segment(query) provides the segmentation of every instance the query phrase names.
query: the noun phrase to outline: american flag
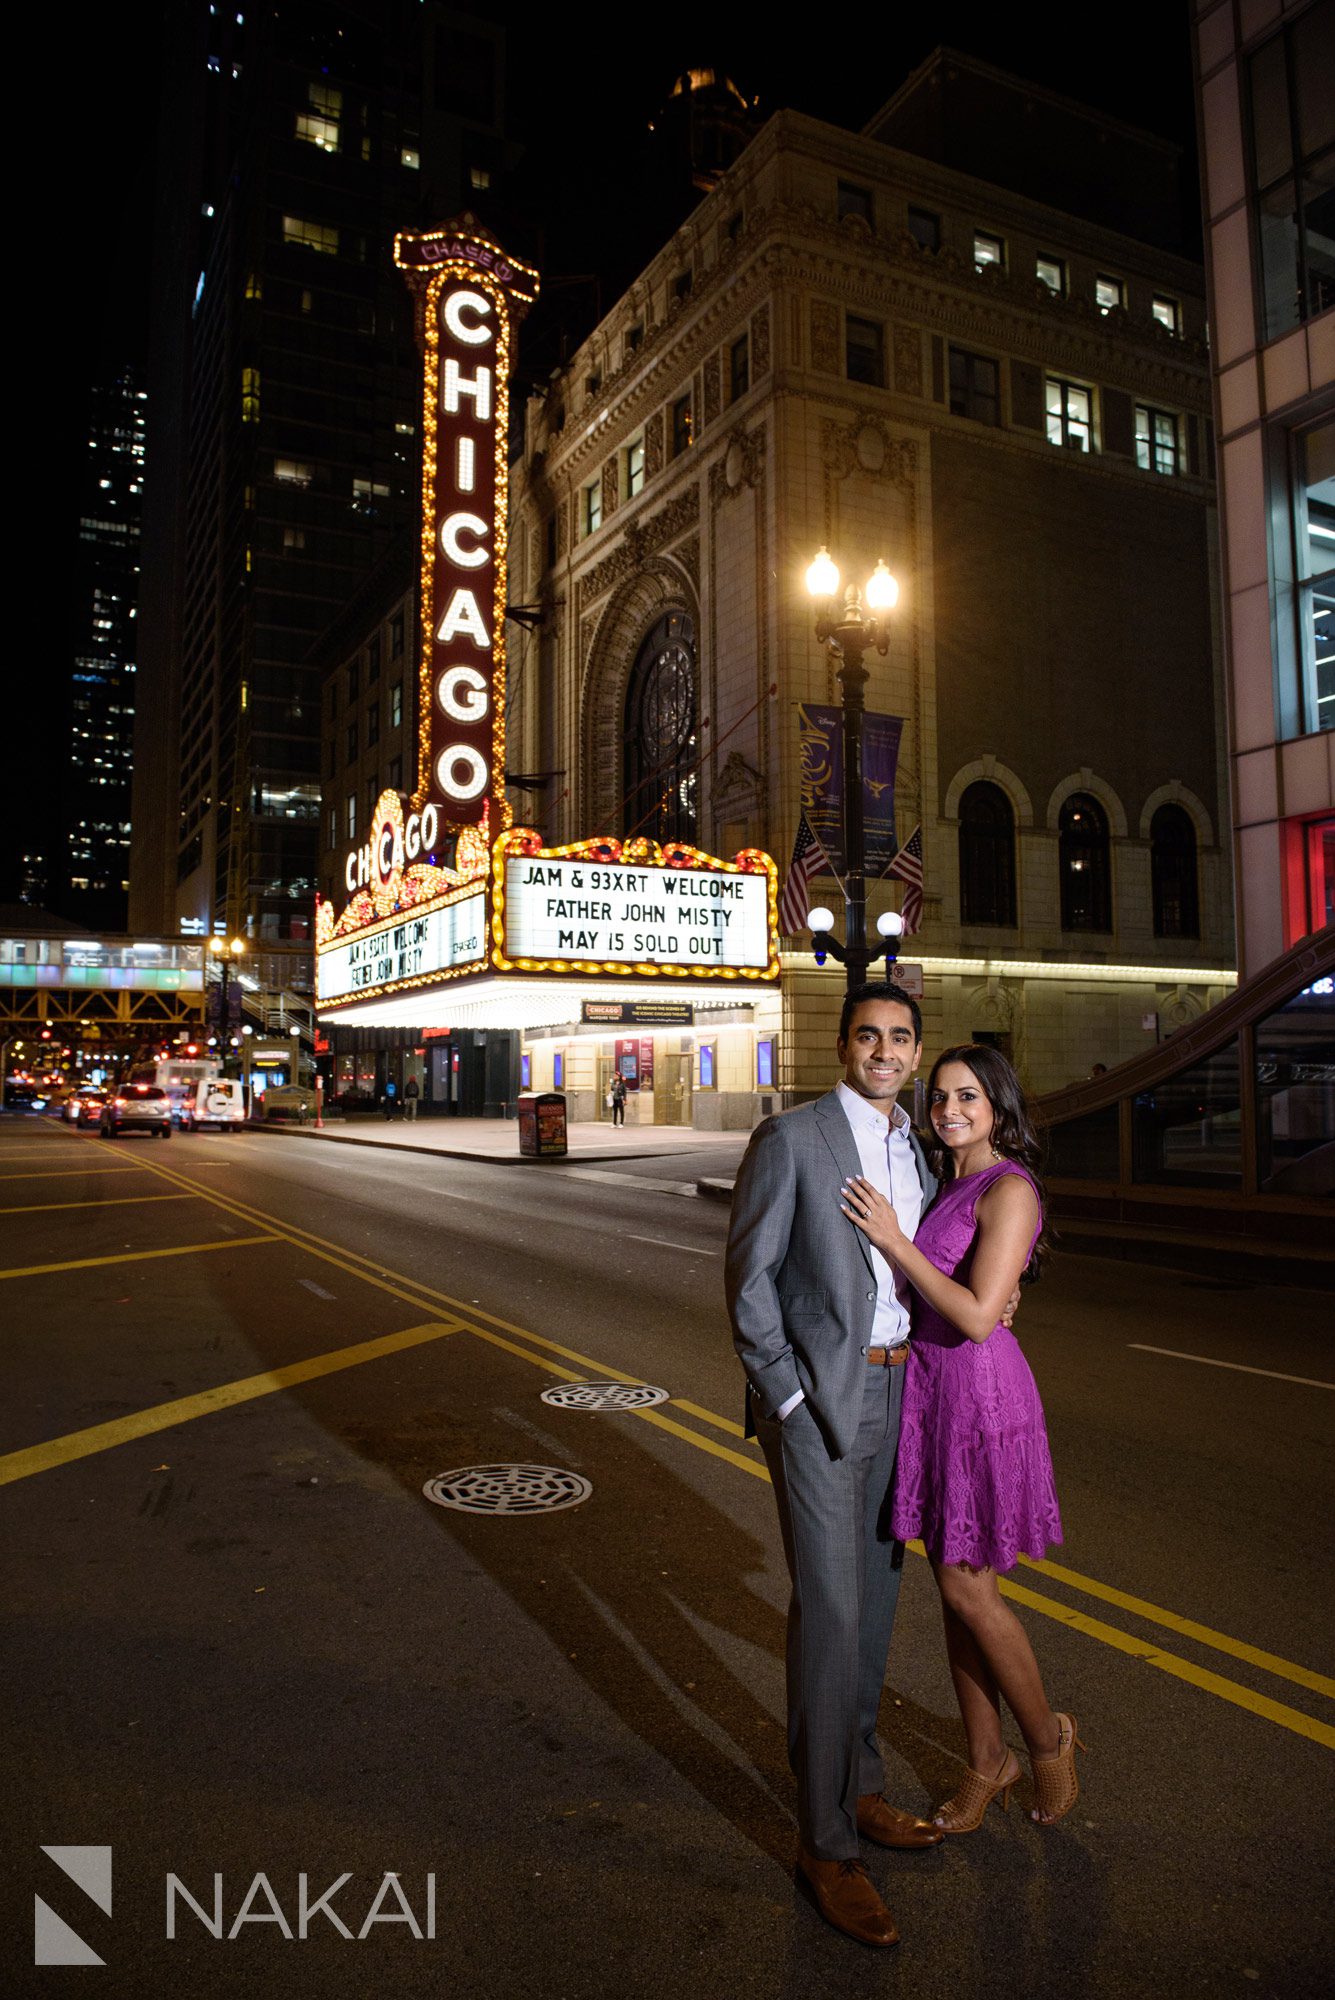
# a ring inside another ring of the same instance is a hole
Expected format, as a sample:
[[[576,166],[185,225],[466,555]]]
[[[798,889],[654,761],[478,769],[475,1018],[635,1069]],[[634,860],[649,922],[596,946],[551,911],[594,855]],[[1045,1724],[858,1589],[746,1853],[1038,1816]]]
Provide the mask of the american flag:
[[[919,931],[923,909],[923,858],[921,824],[919,823],[898,851],[887,872],[891,876],[900,878],[905,884],[902,905],[903,933],[907,935]]]
[[[823,851],[802,811],[789,869],[778,907],[779,930],[786,935],[794,935],[806,927],[810,904],[808,892],[810,881],[827,867]]]

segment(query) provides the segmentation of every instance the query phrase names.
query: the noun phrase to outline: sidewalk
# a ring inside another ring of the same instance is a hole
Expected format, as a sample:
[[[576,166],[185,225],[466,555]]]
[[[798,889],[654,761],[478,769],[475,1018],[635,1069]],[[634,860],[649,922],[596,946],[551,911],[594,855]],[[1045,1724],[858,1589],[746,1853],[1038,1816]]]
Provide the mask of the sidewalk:
[[[442,1117],[390,1120],[370,1116],[331,1121],[318,1131],[313,1125],[274,1121],[248,1128],[325,1143],[368,1146],[504,1165],[561,1167],[562,1161],[536,1161],[520,1156],[517,1120]],[[583,1165],[638,1162],[646,1159],[718,1153],[721,1173],[732,1169],[749,1135],[735,1132],[702,1132],[689,1127],[646,1124],[617,1127],[594,1121],[572,1123],[568,1128],[568,1162]]]

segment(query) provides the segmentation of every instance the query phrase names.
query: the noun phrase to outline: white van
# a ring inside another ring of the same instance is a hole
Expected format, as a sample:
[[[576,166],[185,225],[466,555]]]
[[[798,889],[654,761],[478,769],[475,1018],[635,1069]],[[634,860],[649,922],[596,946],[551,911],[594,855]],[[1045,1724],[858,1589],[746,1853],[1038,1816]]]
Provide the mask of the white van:
[[[245,1124],[246,1114],[243,1083],[238,1079],[216,1076],[198,1080],[192,1095],[180,1105],[179,1120],[182,1130],[197,1130],[211,1127],[226,1131]]]

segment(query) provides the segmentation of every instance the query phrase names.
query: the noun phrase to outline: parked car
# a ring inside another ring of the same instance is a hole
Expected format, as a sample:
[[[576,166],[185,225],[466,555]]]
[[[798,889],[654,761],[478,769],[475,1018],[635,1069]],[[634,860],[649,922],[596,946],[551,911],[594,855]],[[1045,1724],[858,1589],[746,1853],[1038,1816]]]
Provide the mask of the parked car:
[[[182,1130],[216,1129],[228,1132],[245,1123],[246,1115],[244,1086],[239,1079],[214,1077],[200,1080],[191,1094],[175,1106],[177,1118]]]
[[[81,1087],[71,1094],[63,1108],[63,1114],[66,1120],[77,1125],[99,1123],[102,1110],[110,1101],[109,1093],[95,1087]]]
[[[155,1085],[130,1084],[108,1100],[100,1112],[100,1130],[103,1137],[114,1138],[127,1131],[155,1132],[165,1140],[172,1136],[172,1103],[167,1091]]]

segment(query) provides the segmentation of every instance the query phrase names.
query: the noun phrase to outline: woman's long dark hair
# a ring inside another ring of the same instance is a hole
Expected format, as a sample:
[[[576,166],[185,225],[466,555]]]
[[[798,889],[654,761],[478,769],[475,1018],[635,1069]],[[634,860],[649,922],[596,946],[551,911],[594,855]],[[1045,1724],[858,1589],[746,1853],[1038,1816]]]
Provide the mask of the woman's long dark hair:
[[[940,1071],[948,1064],[959,1063],[971,1072],[992,1108],[994,1120],[990,1143],[1003,1158],[1015,1160],[1027,1170],[1037,1185],[1043,1226],[1024,1276],[1034,1278],[1050,1247],[1046,1218],[1046,1201],[1041,1177],[1042,1153],[1029,1113],[1024,1091],[1011,1064],[996,1048],[983,1044],[967,1044],[946,1049],[934,1063],[927,1086],[928,1117]],[[932,1126],[927,1158],[933,1172],[943,1184],[954,1177],[954,1158],[938,1139]]]

